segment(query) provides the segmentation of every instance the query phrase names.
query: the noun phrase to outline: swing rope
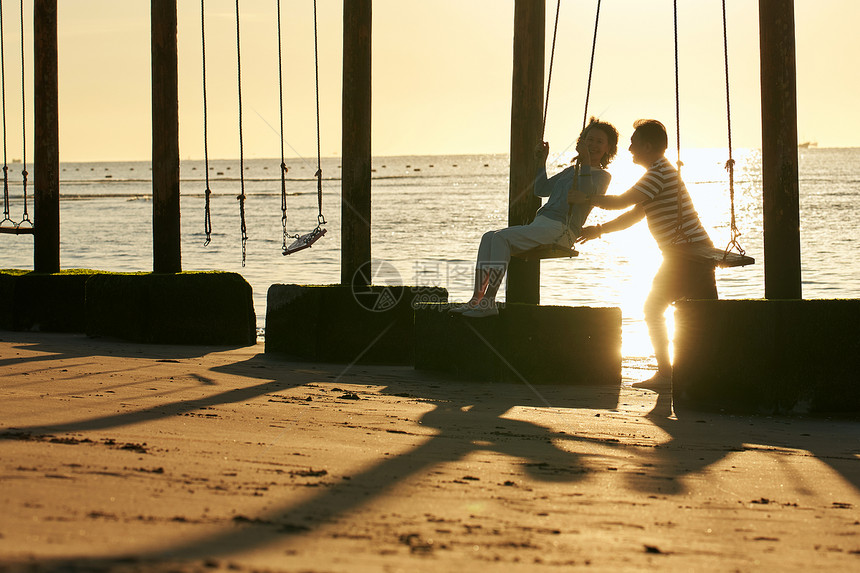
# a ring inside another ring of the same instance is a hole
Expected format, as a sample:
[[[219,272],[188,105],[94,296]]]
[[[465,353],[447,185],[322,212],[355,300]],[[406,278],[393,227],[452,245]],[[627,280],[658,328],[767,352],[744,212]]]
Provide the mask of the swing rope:
[[[2,91],[2,116],[3,138],[3,171],[4,217],[0,224],[8,222],[15,224],[10,217],[10,210],[8,180],[7,145],[6,107],[5,88],[5,58],[4,49],[5,43],[4,38],[2,1],[0,1],[0,91]]]
[[[26,117],[25,68],[23,0],[19,3],[21,12],[20,21],[21,45],[22,108],[23,184],[23,213],[21,222],[12,221],[10,214],[10,198],[8,172],[7,118],[5,80],[5,32],[3,24],[3,18],[2,1],[0,1],[0,89],[2,100],[3,161],[3,218],[0,222],[0,232],[15,234],[31,234],[35,232],[33,223],[30,219],[28,209],[28,177],[26,153]],[[7,227],[2,226],[7,222],[12,225]]]
[[[33,225],[28,214],[28,189],[27,191],[28,177],[26,151],[26,106],[25,57],[24,34],[24,0],[20,0],[20,21],[21,43],[21,68],[22,88],[21,92],[22,96],[22,157],[23,210],[23,214],[22,221],[17,226],[27,223],[32,227]]]
[[[568,246],[566,247],[559,243],[545,247],[538,247],[518,254],[517,256],[525,260],[573,257],[579,254],[574,248],[575,239],[570,232],[570,218],[574,209],[569,208],[564,237],[567,238]],[[559,20],[561,0],[558,0],[554,24],[553,35],[547,81],[546,94],[541,135],[541,142],[544,138],[548,109],[551,83]],[[598,33],[601,0],[597,2],[593,37],[584,109],[583,131],[587,124],[589,102]],[[577,159],[573,184],[575,189],[578,182],[579,164]]]
[[[248,238],[245,217],[245,208],[244,169],[243,132],[242,101],[241,63],[240,20],[239,0],[236,0],[236,43],[237,47],[238,105],[238,125],[240,165],[240,193],[237,197],[240,208],[240,226],[242,250],[242,266],[244,267],[246,263],[246,243]]]
[[[283,252],[287,249],[287,240],[289,236],[287,230],[286,174],[288,170],[285,163],[284,140],[284,121],[283,88],[282,40],[281,17],[281,2],[278,0],[277,5],[278,58],[279,102],[280,132],[280,147],[281,161],[280,166],[281,174],[281,209],[282,215],[281,219],[283,240],[282,245]]]
[[[591,53],[585,100],[583,123],[582,127],[583,129],[587,126],[588,110],[592,81],[594,64],[598,34],[600,10],[602,0],[597,1],[595,20]],[[546,93],[541,135],[541,140],[544,139],[548,110],[551,83],[559,20],[561,0],[558,0],[554,24],[553,35],[548,73]]]
[[[673,0],[674,63],[675,73],[675,112],[676,120],[677,180],[677,188],[676,192],[677,202],[677,223],[673,243],[677,243],[681,240],[686,240],[689,244],[689,237],[686,236],[683,230],[682,202],[681,191],[682,183],[681,172],[684,164],[681,158],[681,130],[680,117],[679,56],[679,46],[678,7],[677,0]]]
[[[585,128],[588,115],[588,108],[591,88],[593,68],[596,48],[601,1],[602,0],[598,0],[597,4],[592,47],[588,78],[583,121],[583,129]]]
[[[205,197],[204,220],[204,230],[206,238],[203,246],[208,246],[211,241],[211,231],[212,233],[210,202],[211,191],[210,187],[209,172],[208,133],[208,117],[207,94],[206,67],[205,15],[205,0],[201,0],[201,26],[202,48],[202,68],[203,122],[203,129],[205,169]]]
[[[730,207],[730,226],[731,238],[725,250],[724,259],[733,248],[734,248],[738,254],[745,255],[745,250],[742,248],[737,239],[741,234],[736,224],[735,205],[734,178],[734,170],[735,162],[732,155],[732,138],[729,73],[729,59],[727,33],[726,1],[722,0],[723,40],[724,45],[726,88],[726,98],[728,141],[728,153],[729,157],[724,168],[728,171],[729,181]]]
[[[287,215],[285,175],[287,171],[284,158],[283,102],[282,57],[280,13],[280,0],[278,0],[278,50],[279,72],[279,99],[281,118],[281,199],[283,244],[281,253],[285,256],[310,247],[327,232],[322,226],[327,223],[323,213],[323,200],[321,154],[321,132],[320,125],[321,119],[319,89],[319,61],[317,4],[314,0],[313,10],[314,14],[314,60],[316,111],[317,163],[317,170],[315,174],[317,181],[318,215],[316,228],[304,235],[290,235],[287,231]],[[287,238],[295,239],[291,244],[287,245]]]
[[[541,134],[541,141],[544,140],[549,100],[550,90],[556,43],[559,19],[561,0],[558,0],[554,24],[549,67],[548,72],[547,85]]]
[[[318,227],[326,223],[322,210],[323,193],[322,184],[321,149],[320,110],[319,85],[319,66],[318,33],[317,2],[314,0],[314,53],[315,75],[316,116],[317,140],[317,158],[318,168],[316,174],[317,179],[318,201],[319,212],[318,217]]]
[[[674,35],[674,55],[675,77],[675,103],[676,125],[677,170],[680,183],[681,169],[684,165],[681,159],[681,144],[680,103],[679,72],[678,21],[678,17],[677,0],[673,0],[673,7]],[[679,218],[678,222],[680,231],[681,219],[680,202],[679,204]]]
[[[729,98],[730,86],[729,75],[727,29],[725,0],[722,1],[723,17],[723,38],[725,57],[727,123],[728,127],[728,148],[729,158],[725,166],[729,173],[729,186],[731,206],[731,239],[727,247],[723,250],[714,247],[691,243],[690,238],[685,236],[683,225],[681,194],[681,169],[684,163],[681,159],[680,126],[680,93],[679,82],[678,17],[677,0],[673,1],[674,29],[675,69],[675,97],[678,157],[677,162],[678,188],[677,192],[678,216],[676,234],[673,242],[677,244],[686,239],[686,249],[690,251],[687,255],[681,254],[696,260],[706,260],[718,266],[723,267],[743,266],[754,263],[754,259],[747,257],[737,241],[739,234],[736,224],[734,201],[734,160],[732,156],[730,99]],[[732,247],[737,248],[737,253],[730,253]]]

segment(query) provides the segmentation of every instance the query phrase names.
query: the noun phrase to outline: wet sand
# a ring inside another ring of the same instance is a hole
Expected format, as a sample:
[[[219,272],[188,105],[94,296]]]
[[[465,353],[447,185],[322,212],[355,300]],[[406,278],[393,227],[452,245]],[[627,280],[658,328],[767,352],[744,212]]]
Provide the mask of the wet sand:
[[[315,572],[398,571],[544,571],[582,569],[601,571],[839,571],[860,570],[860,420],[848,418],[747,417],[669,409],[669,396],[631,387],[627,378],[618,389],[458,382],[407,367],[333,365],[290,362],[263,354],[263,345],[247,348],[143,346],[76,335],[0,332],[0,571],[292,571]]]

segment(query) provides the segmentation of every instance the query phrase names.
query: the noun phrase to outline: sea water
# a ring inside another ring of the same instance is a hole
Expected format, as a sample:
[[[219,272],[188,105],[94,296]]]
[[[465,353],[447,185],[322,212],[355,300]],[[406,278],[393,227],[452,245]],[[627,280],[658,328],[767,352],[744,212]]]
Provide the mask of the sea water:
[[[465,300],[471,295],[474,260],[478,242],[485,231],[506,226],[509,188],[509,161],[506,155],[376,157],[372,162],[372,257],[381,271],[373,282],[447,287],[451,300]],[[340,283],[341,210],[339,158],[323,158],[323,215],[328,233],[311,248],[283,257],[280,160],[245,159],[243,171],[238,160],[210,160],[212,241],[205,246],[204,213],[207,168],[202,160],[181,162],[182,269],[240,272],[252,286],[259,332],[265,327],[266,289],[273,283],[330,284]],[[147,162],[61,163],[61,267],[118,271],[150,271],[152,267],[151,163]],[[860,244],[860,149],[813,149],[799,150],[803,298],[860,298],[858,251]],[[651,353],[641,309],[661,256],[644,223],[579,246],[580,257],[541,262],[541,303],[556,305],[620,306],[623,314],[623,351],[627,364],[649,364]],[[742,247],[757,261],[753,266],[716,270],[720,298],[760,298],[764,296],[761,158],[759,150],[735,150],[734,209]],[[725,149],[682,151],[683,175],[698,211],[715,244],[722,247],[730,240],[731,207]],[[287,161],[286,190],[286,228],[289,235],[311,232],[318,222],[316,159],[292,158]],[[33,269],[33,236],[1,235],[0,268]],[[643,173],[623,151],[609,169],[613,177],[609,194],[625,192]],[[10,218],[20,219],[22,211],[21,163],[9,165]],[[248,239],[243,266],[238,196],[244,191]],[[570,164],[570,156],[550,156],[550,175]],[[618,213],[594,210],[589,223],[605,222]]]

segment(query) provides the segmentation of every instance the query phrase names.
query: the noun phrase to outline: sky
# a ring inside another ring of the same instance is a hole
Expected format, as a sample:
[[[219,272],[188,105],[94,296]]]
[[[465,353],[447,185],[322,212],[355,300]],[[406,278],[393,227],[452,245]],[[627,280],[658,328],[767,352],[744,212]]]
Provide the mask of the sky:
[[[507,153],[509,148],[514,0],[374,0],[373,5],[372,151],[375,156],[432,154]],[[58,18],[61,161],[147,160],[151,157],[150,3],[146,0],[60,0]],[[652,116],[666,123],[675,142],[674,54],[672,0],[607,0],[602,3],[589,112],[618,126],[625,148],[635,119]],[[795,0],[797,59],[798,138],[825,147],[860,147],[860,74],[855,73],[860,46],[860,0]],[[725,147],[727,142],[726,95],[720,0],[687,0],[679,3],[681,147]],[[240,21],[244,152],[246,158],[280,156],[276,0],[240,0]],[[545,138],[557,151],[573,142],[582,123],[597,0],[562,0]],[[313,1],[281,0],[286,157],[316,155]],[[239,155],[235,0],[205,0],[209,158],[233,159]],[[761,147],[758,17],[756,0],[727,0],[732,136],[734,147]],[[197,0],[179,0],[180,150],[182,159],[201,159],[204,153],[201,47],[201,5]],[[324,156],[341,155],[342,0],[318,0],[321,149]],[[6,5],[3,12],[8,157],[21,158],[21,39],[18,7]],[[24,2],[24,28],[28,145],[32,146],[32,2]],[[547,0],[547,67],[556,2]]]

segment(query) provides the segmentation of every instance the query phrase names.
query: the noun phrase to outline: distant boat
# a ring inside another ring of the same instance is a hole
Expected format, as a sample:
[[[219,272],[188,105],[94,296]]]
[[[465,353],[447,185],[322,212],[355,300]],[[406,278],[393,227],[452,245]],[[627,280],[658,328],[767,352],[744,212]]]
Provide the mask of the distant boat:
[[[807,149],[811,147],[817,147],[817,142],[812,142],[806,141],[808,142],[803,142],[798,145],[798,148],[803,149]]]

